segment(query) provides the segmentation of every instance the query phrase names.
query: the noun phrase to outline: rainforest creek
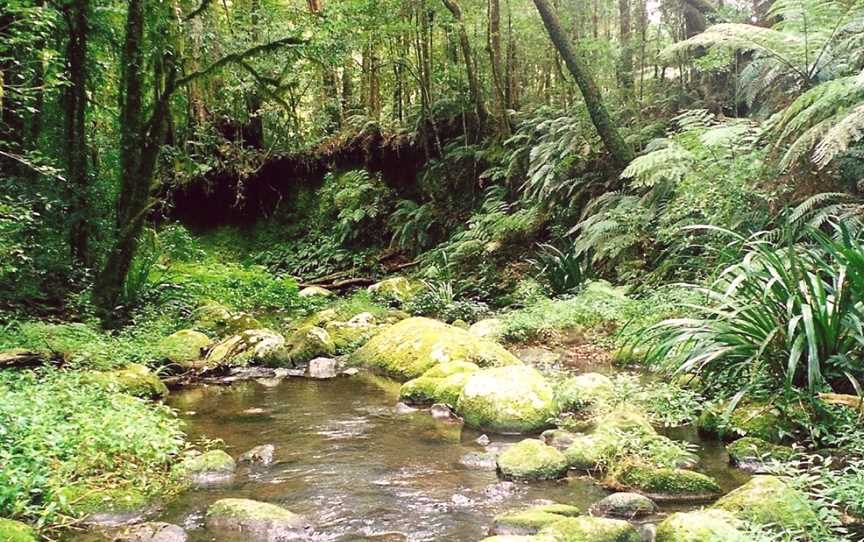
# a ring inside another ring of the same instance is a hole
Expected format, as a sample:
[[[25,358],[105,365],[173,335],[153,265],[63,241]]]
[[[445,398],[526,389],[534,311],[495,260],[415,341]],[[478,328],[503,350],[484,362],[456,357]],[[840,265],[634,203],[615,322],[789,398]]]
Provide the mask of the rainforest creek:
[[[420,541],[491,542],[864,542],[864,18],[862,1],[595,0],[580,3],[539,0],[104,0],[8,0],[0,4],[0,542]]]

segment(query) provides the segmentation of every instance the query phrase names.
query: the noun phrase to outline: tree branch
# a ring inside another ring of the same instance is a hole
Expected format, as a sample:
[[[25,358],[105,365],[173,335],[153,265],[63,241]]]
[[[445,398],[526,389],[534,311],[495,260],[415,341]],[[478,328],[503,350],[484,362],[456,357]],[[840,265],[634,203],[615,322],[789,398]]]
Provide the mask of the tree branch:
[[[202,13],[212,4],[212,0],[202,0],[200,5],[194,10],[184,17],[183,18],[183,22],[187,22],[196,17]]]

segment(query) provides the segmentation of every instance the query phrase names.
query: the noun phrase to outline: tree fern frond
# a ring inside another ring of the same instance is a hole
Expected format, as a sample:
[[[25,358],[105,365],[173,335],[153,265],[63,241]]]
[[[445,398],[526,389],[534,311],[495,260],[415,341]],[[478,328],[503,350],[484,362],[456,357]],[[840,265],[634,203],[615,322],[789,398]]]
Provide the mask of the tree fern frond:
[[[813,155],[813,160],[819,168],[823,168],[835,158],[847,150],[851,144],[864,138],[864,102],[850,111],[836,124],[829,129],[815,148]]]
[[[813,148],[830,128],[834,119],[830,118],[822,121],[809,128],[790,145],[779,162],[779,167],[781,171],[785,171],[808,155]]]

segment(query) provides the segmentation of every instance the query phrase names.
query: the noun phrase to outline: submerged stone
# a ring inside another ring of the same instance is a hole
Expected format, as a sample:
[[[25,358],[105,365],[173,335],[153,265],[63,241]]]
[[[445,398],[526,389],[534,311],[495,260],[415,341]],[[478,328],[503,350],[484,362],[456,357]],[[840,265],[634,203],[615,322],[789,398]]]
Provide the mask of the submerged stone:
[[[462,465],[470,469],[479,470],[493,471],[497,470],[497,454],[490,452],[469,452],[462,456],[459,462]]]
[[[205,453],[188,457],[176,466],[174,470],[175,474],[195,485],[202,486],[225,483],[232,479],[236,468],[236,463],[232,457],[222,450],[212,450]]]
[[[656,513],[657,509],[656,505],[652,500],[645,496],[637,493],[623,492],[618,492],[609,495],[591,506],[589,511],[591,515],[598,516],[608,516],[626,519],[631,519]]]
[[[179,526],[168,523],[158,522],[148,522],[142,524],[131,526],[117,532],[111,533],[111,542],[185,542],[189,539],[185,530]]]
[[[656,535],[656,542],[748,542],[749,538],[737,528],[738,522],[735,517],[726,512],[718,510],[696,510],[698,511],[673,513],[658,525]]]
[[[795,453],[791,447],[773,444],[754,437],[745,437],[735,441],[727,446],[727,450],[731,464],[749,472],[759,473],[765,471],[768,463],[788,461]]]
[[[641,542],[641,537],[638,531],[629,523],[622,520],[601,518],[588,516],[582,516],[563,519],[540,530],[537,536],[544,537],[555,542]]]
[[[504,479],[522,479],[543,480],[561,478],[566,472],[568,467],[566,458],[561,452],[537,439],[526,439],[502,451],[497,461],[499,472]]]
[[[217,501],[208,508],[206,516],[206,527],[212,531],[224,531],[242,533],[245,540],[257,542],[282,542],[298,540],[308,540],[312,529],[311,525],[302,517],[276,505],[247,499],[228,498]]]
[[[168,389],[155,373],[145,366],[140,364],[131,364],[122,369],[107,371],[92,371],[86,376],[87,381],[114,389],[121,392],[137,397],[155,399],[163,397],[168,394]]]
[[[541,529],[565,518],[579,516],[581,512],[579,508],[570,505],[558,504],[546,504],[537,506],[524,510],[506,512],[495,517],[491,534],[502,535],[526,535],[535,534]]]
[[[712,508],[727,511],[742,519],[764,525],[772,524],[786,530],[807,532],[820,525],[820,519],[804,494],[793,488],[776,476],[755,476],[750,481],[719,499]]]
[[[0,540],[7,542],[38,542],[35,530],[28,525],[21,522],[9,519],[0,518]]]
[[[369,366],[382,373],[400,380],[407,380],[420,377],[427,371],[438,364],[455,361],[470,362],[482,367],[513,365],[522,364],[519,360],[498,344],[491,341],[477,338],[466,331],[429,318],[414,317],[401,321],[380,332],[351,355],[352,363]]]
[[[534,369],[523,365],[510,366],[483,370],[472,373],[463,388],[457,403],[457,411],[464,419],[467,425],[479,429],[503,433],[517,433],[537,431],[544,429],[555,415],[553,390],[542,375]]]

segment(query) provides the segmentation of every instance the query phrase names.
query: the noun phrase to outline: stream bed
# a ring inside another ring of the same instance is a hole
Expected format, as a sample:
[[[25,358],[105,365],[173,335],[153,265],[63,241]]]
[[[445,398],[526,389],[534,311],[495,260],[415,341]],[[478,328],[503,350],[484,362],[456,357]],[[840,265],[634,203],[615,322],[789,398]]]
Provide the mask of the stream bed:
[[[235,458],[259,444],[275,444],[274,462],[267,467],[241,464],[232,482],[221,485],[187,491],[169,504],[157,519],[186,527],[190,542],[217,541],[202,525],[208,504],[225,497],[247,498],[274,503],[306,517],[315,527],[315,541],[477,541],[486,536],[496,514],[546,500],[575,505],[585,509],[609,493],[589,477],[571,474],[567,479],[553,482],[513,483],[499,481],[494,470],[475,470],[462,465],[459,460],[471,452],[482,452],[484,448],[474,441],[482,434],[452,422],[436,421],[427,412],[397,413],[395,386],[371,377],[360,376],[323,381],[298,378],[249,380],[227,385],[200,385],[174,392],[168,403],[179,411],[191,439],[222,439],[225,449]],[[744,482],[748,476],[728,466],[724,449],[719,443],[699,442],[700,470],[716,477],[726,492]],[[525,438],[489,434],[493,446]],[[670,436],[698,441],[694,431],[676,430]],[[241,542],[242,537],[230,541],[220,534],[219,542]],[[681,509],[663,505],[662,511]]]

